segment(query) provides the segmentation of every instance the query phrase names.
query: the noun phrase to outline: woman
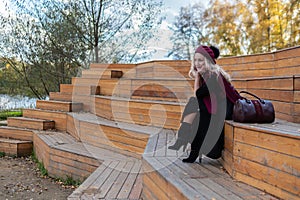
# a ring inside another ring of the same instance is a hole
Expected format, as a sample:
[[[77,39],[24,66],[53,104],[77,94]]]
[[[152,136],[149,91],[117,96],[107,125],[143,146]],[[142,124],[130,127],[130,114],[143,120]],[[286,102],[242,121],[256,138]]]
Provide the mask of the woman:
[[[195,97],[192,97],[188,103],[183,113],[182,122],[178,132],[178,138],[175,144],[169,147],[169,149],[179,150],[183,145],[184,151],[188,142],[191,142],[191,151],[189,157],[183,160],[183,162],[192,163],[195,161],[200,154],[199,162],[201,162],[201,156],[204,154],[209,157],[215,159],[219,158],[222,152],[224,140],[224,133],[223,128],[225,119],[231,119],[234,103],[237,99],[241,98],[239,94],[230,83],[230,77],[221,67],[216,64],[216,60],[219,55],[219,50],[215,47],[210,47],[201,45],[196,49],[190,71],[189,72],[190,77],[195,79],[194,86],[194,91]]]

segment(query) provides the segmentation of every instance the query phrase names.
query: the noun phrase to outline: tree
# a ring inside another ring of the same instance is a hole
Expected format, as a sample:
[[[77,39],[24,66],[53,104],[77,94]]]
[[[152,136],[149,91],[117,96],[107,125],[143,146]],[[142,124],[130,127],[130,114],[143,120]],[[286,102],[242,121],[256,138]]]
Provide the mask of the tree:
[[[290,0],[284,5],[284,9],[283,13],[285,13],[286,17],[285,23],[286,25],[286,30],[287,34],[284,34],[285,37],[287,41],[287,47],[298,45],[300,44],[300,17],[299,19],[300,13],[300,1],[298,0]]]
[[[199,8],[192,11],[192,13],[182,14],[183,12],[176,18],[173,41],[175,50],[184,49],[187,45],[190,37],[190,31],[181,31],[196,28],[202,32],[192,32],[199,35],[193,35],[193,38],[198,36],[200,44],[216,44],[221,50],[221,55],[235,55],[259,53],[268,52],[292,46],[299,45],[300,41],[300,20],[299,16],[300,12],[300,0],[285,1],[279,0],[265,0],[229,1],[211,0],[205,10]],[[200,19],[195,19],[191,17],[185,17],[201,12]],[[178,51],[184,57],[188,57],[186,53]]]
[[[204,8],[202,4],[194,4],[196,5],[181,8],[179,14],[176,18],[176,20],[173,25],[173,26],[169,28],[173,31],[173,35],[171,36],[171,40],[173,44],[172,50],[169,52],[168,56],[170,56],[174,59],[188,59],[190,60],[195,46],[199,43],[199,40],[204,41],[208,40],[204,33],[204,26],[202,18],[204,13]]]
[[[242,30],[241,28],[242,24],[240,20],[240,14],[242,7],[238,4],[237,4],[232,1],[226,1],[228,0],[222,1],[216,0],[210,2],[209,6],[205,12],[204,19],[207,24],[207,33],[210,41],[218,46],[223,51],[222,55],[236,55],[241,54],[242,40]]]
[[[140,54],[139,52],[144,49],[148,40],[153,37],[153,31],[157,28],[160,23],[160,19],[156,17],[159,12],[160,1],[158,3],[148,0],[139,1],[135,0],[118,1],[116,0],[104,0],[96,1],[92,0],[68,1],[62,1],[58,0],[54,1],[46,0],[37,1],[19,0],[12,0],[10,5],[6,5],[7,11],[15,11],[10,13],[10,16],[0,16],[0,24],[5,31],[0,33],[1,41],[0,47],[3,47],[2,55],[19,76],[23,78],[31,90],[38,98],[42,98],[49,94],[50,91],[58,91],[60,83],[69,83],[71,78],[77,74],[81,67],[86,67],[92,61],[108,63],[117,62],[133,62],[149,54]]]

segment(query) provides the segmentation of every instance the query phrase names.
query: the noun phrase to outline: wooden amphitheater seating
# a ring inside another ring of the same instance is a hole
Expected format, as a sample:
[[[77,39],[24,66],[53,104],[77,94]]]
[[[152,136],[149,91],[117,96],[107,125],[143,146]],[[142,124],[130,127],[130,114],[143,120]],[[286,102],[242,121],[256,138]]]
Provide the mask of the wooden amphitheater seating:
[[[292,74],[300,68],[297,63],[300,48],[296,47],[268,54],[225,58],[218,61],[232,76],[233,82],[237,89],[251,91],[259,96],[273,101],[276,109],[276,122],[272,124],[241,124],[226,120],[225,129],[225,147],[222,159],[214,161],[203,156],[203,164],[185,164],[180,161],[188,152],[170,150],[166,147],[175,141],[175,133],[179,126],[181,114],[188,98],[193,92],[193,81],[187,76],[190,65],[190,61],[154,61],[136,64],[91,64],[90,69],[82,71],[81,77],[74,77],[71,84],[62,84],[59,92],[51,93],[48,101],[37,101],[36,109],[23,109],[23,116],[17,119],[11,118],[7,127],[0,127],[0,137],[15,142],[29,141],[32,146],[23,152],[33,151],[52,177],[70,177],[83,181],[81,185],[67,198],[71,200],[88,199],[230,199],[299,199],[299,154],[299,130],[298,126],[299,112],[299,74]],[[122,77],[114,78],[112,71],[121,71]],[[0,141],[0,150],[4,146]],[[25,149],[21,147],[13,149]],[[281,70],[286,71],[286,75]]]
[[[232,75],[233,82],[238,90],[245,90],[253,93],[264,99],[269,99],[274,103],[276,121],[271,124],[245,124],[226,121],[225,126],[225,148],[223,156],[223,165],[230,175],[239,180],[262,189],[274,195],[284,199],[299,199],[300,191],[299,173],[300,159],[298,153],[300,149],[300,105],[299,98],[300,50],[300,46],[270,53],[247,56],[243,56],[232,58],[224,58],[218,62]]]

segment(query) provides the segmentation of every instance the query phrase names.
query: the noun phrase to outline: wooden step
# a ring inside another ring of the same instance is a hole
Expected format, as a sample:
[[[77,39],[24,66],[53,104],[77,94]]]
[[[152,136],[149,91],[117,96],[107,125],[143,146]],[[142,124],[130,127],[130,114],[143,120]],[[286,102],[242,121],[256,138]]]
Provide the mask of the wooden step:
[[[4,138],[13,139],[21,140],[32,141],[33,139],[33,134],[32,130],[25,129],[13,127],[7,126],[0,126],[0,137]]]
[[[133,157],[140,158],[148,141],[149,135],[161,130],[159,128],[142,126],[134,124],[125,123],[123,122],[111,121],[94,115],[89,113],[69,113],[68,118],[67,125],[68,123],[67,132],[80,141],[97,147],[105,148],[118,153]]]
[[[55,92],[50,92],[49,97],[50,100],[61,101],[72,101],[72,97],[73,98],[71,93],[67,93]]]
[[[45,130],[54,129],[55,127],[55,122],[52,120],[43,120],[34,118],[18,117],[10,117],[6,120],[8,120],[8,126],[20,128],[25,128],[37,130]]]
[[[95,63],[91,63],[90,65],[90,69],[93,69],[91,70],[96,69],[131,69],[135,67],[137,65],[135,64],[109,64]]]
[[[39,160],[44,163],[45,167],[48,171],[51,177],[59,177],[66,178],[67,176],[71,177],[75,180],[79,180],[83,181],[103,163],[103,162],[113,160],[119,160],[123,161],[130,160],[137,160],[133,158],[113,152],[109,150],[93,146],[86,143],[80,142],[68,134],[60,132],[52,131],[37,131],[34,137],[34,149]]]
[[[99,95],[100,93],[100,86],[85,86],[75,85],[77,86],[70,84],[60,84],[60,92],[63,93],[68,93],[82,95]]]
[[[13,139],[1,138],[0,136],[0,152],[4,152],[6,154],[4,155],[17,156],[19,157],[24,156],[28,156],[32,154],[33,144],[33,142],[31,141],[17,140]]]
[[[113,89],[112,96],[117,96],[131,98],[131,97],[136,98],[140,97],[141,99],[144,97],[164,98],[168,101],[170,98],[174,99],[181,99],[183,100],[188,98],[193,95],[193,80],[181,79],[157,79],[159,78],[153,79],[141,79],[133,78],[131,79],[121,79]]]
[[[140,199],[142,190],[142,174],[140,174],[141,170],[141,161],[106,161],[89,176],[68,198],[68,200],[93,199]]]
[[[116,86],[118,83],[120,79],[103,79],[97,80],[99,79],[82,78],[78,77],[74,77],[73,79],[72,77],[72,83],[74,86],[72,87],[76,88],[78,86],[88,86],[93,85],[100,86],[101,88],[101,94],[104,95],[112,95]]]
[[[59,101],[47,100],[37,100],[36,103],[36,107],[37,109],[50,110],[58,111],[73,112],[78,112],[82,110],[83,109],[83,105],[82,103],[70,102]]]
[[[145,125],[168,128],[173,129],[177,129],[180,123],[180,118],[186,102],[173,102],[151,101],[130,99],[124,98],[115,97],[99,96],[95,96],[95,109],[94,113],[99,116],[107,119],[134,124]]]
[[[52,121],[56,122],[55,123],[55,129],[59,130],[60,131],[65,131],[66,129],[66,122],[67,114],[66,112],[58,111],[43,110],[37,109],[23,109],[23,117],[30,118]]]
[[[114,75],[112,75],[113,71],[117,71],[122,72],[122,77],[126,78],[135,77],[136,72],[135,69],[130,69],[116,68],[110,69],[111,68],[107,69],[91,69],[82,71],[82,78],[102,79],[107,79],[114,78]]]
[[[179,62],[171,61],[156,61],[152,62],[142,63],[138,64],[135,68],[136,72],[136,78],[175,78],[177,79],[188,78],[188,71],[189,73],[191,63],[187,61],[177,61]]]
[[[292,123],[285,121],[276,119],[275,123],[263,124],[248,124],[236,123],[229,120],[225,122],[225,148],[223,157],[224,161],[223,167],[236,179],[258,188],[265,190],[267,192],[284,199],[298,199],[299,197],[300,180],[299,176],[300,170],[300,125],[297,123]]]
[[[165,131],[155,135],[150,138],[143,156],[143,184],[142,199],[229,199],[276,199],[260,190],[232,179],[223,169],[219,161],[210,159],[204,156],[202,158],[202,163],[183,163],[181,158],[186,158],[186,152],[170,150],[168,146],[175,136],[174,132],[169,132]]]
[[[232,78],[238,78],[263,77],[267,76],[271,77],[284,76],[291,76],[295,75],[295,72],[299,72],[300,66],[299,64],[300,60],[300,50],[299,45],[298,47],[294,47],[274,52],[268,53],[259,54],[233,57],[223,58],[218,59],[217,63],[227,72],[231,74]]]

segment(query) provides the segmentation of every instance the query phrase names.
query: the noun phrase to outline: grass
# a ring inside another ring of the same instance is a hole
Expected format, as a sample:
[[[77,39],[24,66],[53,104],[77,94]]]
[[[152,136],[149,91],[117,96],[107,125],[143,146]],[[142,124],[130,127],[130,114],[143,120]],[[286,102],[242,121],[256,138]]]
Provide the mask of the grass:
[[[20,110],[3,110],[5,111],[0,111],[0,120],[5,120],[9,117],[18,117],[22,116],[22,111]]]
[[[0,152],[0,158],[5,156],[5,152]]]
[[[75,180],[70,176],[67,175],[66,178],[56,178],[55,180],[63,185],[68,186],[76,186],[76,187],[80,185],[81,183],[81,181],[79,180]],[[50,177],[48,176],[48,172],[47,170],[44,166],[43,163],[40,162],[37,158],[35,152],[33,152],[31,156],[32,159],[36,164],[37,162],[37,166],[39,170],[40,171],[42,176]]]
[[[73,177],[67,175],[65,179],[63,178],[57,178],[57,181],[62,183],[63,185],[68,186],[76,186],[76,187],[80,185],[81,185],[81,181],[79,180],[74,180]]]
[[[38,168],[41,173],[42,176],[48,176],[48,172],[46,168],[44,166],[42,162],[40,162],[36,156],[35,152],[33,152],[31,156],[32,160],[36,163]]]

